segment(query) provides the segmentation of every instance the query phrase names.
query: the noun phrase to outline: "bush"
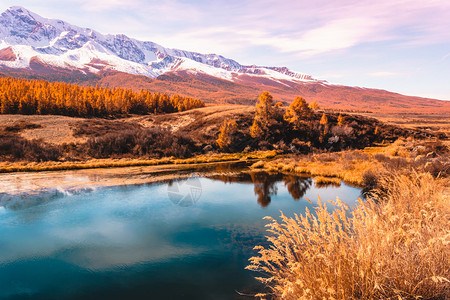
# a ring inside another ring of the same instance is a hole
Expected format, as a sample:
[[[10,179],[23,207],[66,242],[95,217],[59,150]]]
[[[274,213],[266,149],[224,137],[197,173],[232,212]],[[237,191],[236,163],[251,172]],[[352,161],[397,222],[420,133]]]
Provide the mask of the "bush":
[[[4,160],[11,161],[25,160],[38,162],[47,161],[53,161],[58,160],[61,155],[62,155],[60,147],[47,144],[41,141],[37,140],[27,140],[23,138],[16,135],[2,135],[0,138],[0,155]]]
[[[378,181],[380,176],[372,170],[368,170],[364,172],[362,176],[362,182],[363,192],[366,194],[371,192],[375,190],[378,186]]]
[[[172,132],[168,129],[156,127],[144,129],[137,128],[120,132],[110,133],[100,137],[90,137],[83,147],[88,155],[97,158],[105,158],[113,156],[145,156],[162,157],[166,156],[185,157],[191,157],[197,150],[192,140]]]

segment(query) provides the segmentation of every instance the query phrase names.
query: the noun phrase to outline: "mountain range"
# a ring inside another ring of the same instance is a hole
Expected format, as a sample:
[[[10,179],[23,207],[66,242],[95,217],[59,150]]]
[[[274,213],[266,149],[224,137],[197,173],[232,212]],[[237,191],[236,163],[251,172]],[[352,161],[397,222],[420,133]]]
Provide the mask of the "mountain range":
[[[272,93],[277,101],[289,103],[297,96],[302,96],[309,101],[317,101],[321,106],[343,110],[366,111],[417,112],[450,112],[450,102],[402,95],[381,90],[353,87],[331,84],[324,80],[318,80],[307,74],[292,71],[285,67],[250,66],[241,64],[234,60],[215,54],[204,54],[176,49],[166,48],[153,42],[134,39],[122,34],[105,35],[91,29],[78,27],[63,21],[44,18],[22,7],[13,6],[0,15],[0,75],[45,79],[52,81],[64,81],[84,85],[97,85],[111,87],[123,87],[137,89],[146,89],[156,92],[177,93],[199,98],[208,102],[225,103],[253,104],[261,91],[266,90]]]

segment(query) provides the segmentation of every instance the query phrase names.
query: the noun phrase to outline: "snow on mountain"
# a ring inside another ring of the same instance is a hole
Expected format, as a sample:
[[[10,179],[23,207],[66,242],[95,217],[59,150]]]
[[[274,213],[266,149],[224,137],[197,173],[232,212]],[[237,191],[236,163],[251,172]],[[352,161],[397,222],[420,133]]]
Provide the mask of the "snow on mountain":
[[[15,60],[0,60],[0,65],[12,68],[30,68],[30,62],[37,61],[55,67],[69,69],[75,69],[85,72],[97,73],[101,70],[112,70],[155,78],[167,72],[186,71],[193,74],[202,73],[228,80],[233,80],[243,74],[250,76],[264,77],[276,80],[283,80],[307,82],[318,82],[309,75],[294,72],[284,67],[274,67],[244,66],[235,61],[216,54],[204,54],[174,49],[165,48],[155,43],[133,39],[122,34],[112,35],[105,35],[88,28],[81,28],[67,23],[63,21],[44,18],[22,7],[13,6],[0,15],[0,52],[7,48],[10,54],[15,54]]]

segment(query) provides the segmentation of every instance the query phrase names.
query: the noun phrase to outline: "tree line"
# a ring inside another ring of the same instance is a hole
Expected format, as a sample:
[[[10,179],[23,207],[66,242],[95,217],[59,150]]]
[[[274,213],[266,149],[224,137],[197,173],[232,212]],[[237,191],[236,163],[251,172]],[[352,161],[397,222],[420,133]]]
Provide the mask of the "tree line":
[[[219,130],[216,145],[221,151],[232,152],[254,149],[276,149],[288,152],[297,152],[308,153],[316,149],[335,151],[350,148],[361,148],[385,141],[392,141],[406,134],[405,130],[393,126],[389,126],[378,121],[355,115],[345,115],[333,113],[325,113],[316,102],[307,103],[305,99],[297,96],[287,108],[281,102],[275,102],[270,92],[263,92],[259,97],[255,107],[255,112],[252,119],[248,122],[238,126],[235,120],[225,119]],[[419,137],[421,133],[414,133]]]
[[[284,108],[282,102],[275,103],[272,96],[269,92],[264,92],[259,95],[258,101],[255,106],[255,112],[252,124],[249,130],[249,134],[254,141],[274,143],[284,140],[292,141],[295,138],[301,137],[303,140],[311,142],[317,139],[322,142],[329,130],[328,118],[324,112],[319,122],[316,120],[318,115],[314,112],[320,108],[316,102],[308,104],[304,98],[300,97],[296,97],[289,107]],[[220,128],[218,138],[216,142],[220,149],[225,150],[230,150],[230,146],[233,144],[234,136],[238,129],[235,120],[225,120]],[[338,126],[344,126],[344,121],[343,116],[339,115],[339,119]]]
[[[129,89],[117,88],[85,87],[59,82],[52,83],[42,80],[29,80],[6,77],[0,79],[0,114],[51,114],[82,117],[101,117],[125,115],[130,114],[169,113],[178,112],[206,106],[204,102],[200,100],[175,94],[170,96],[165,93],[152,93],[146,90],[135,92]]]

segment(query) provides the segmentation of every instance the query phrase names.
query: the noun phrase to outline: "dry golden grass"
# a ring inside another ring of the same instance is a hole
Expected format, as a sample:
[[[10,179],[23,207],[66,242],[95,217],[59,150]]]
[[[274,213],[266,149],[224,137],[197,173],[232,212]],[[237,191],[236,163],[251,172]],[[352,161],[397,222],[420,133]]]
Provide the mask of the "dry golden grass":
[[[406,114],[373,113],[368,114],[366,113],[359,113],[362,115],[375,118],[383,122],[399,126],[406,128],[415,129],[424,129],[430,132],[434,133],[441,132],[447,135],[447,137],[450,137],[450,119],[448,113],[437,113],[433,114],[419,113]]]
[[[401,138],[390,144],[385,145],[381,145],[377,147],[367,147],[363,150],[365,153],[376,154],[384,154],[393,157],[401,157],[408,158],[412,156],[412,149],[418,146],[419,142],[418,141],[403,139],[405,138]]]
[[[253,167],[263,168],[268,171],[301,174],[324,177],[336,177],[348,183],[361,186],[363,182],[363,176],[366,171],[383,169],[382,163],[371,158],[371,156],[365,154],[358,150],[329,153],[304,156],[295,156],[277,159],[264,163],[258,162]]]
[[[339,178],[333,177],[328,177],[318,176],[314,178],[315,180],[315,185],[318,186],[325,186],[330,185],[339,186],[341,185],[341,181]]]
[[[361,201],[351,210],[341,201],[334,202],[336,209],[330,213],[325,204],[320,203],[313,213],[307,210],[305,214],[291,219],[281,214],[282,223],[270,218],[269,230],[272,234],[268,239],[272,245],[268,248],[256,247],[259,251],[259,256],[251,258],[251,264],[248,269],[263,272],[268,276],[258,279],[270,287],[272,294],[257,296],[287,299],[450,299],[450,199],[444,190],[448,185],[448,181],[433,178],[430,174],[399,175],[385,178],[381,198],[373,200]]]
[[[73,162],[68,161],[62,162],[56,162],[52,161],[46,162],[0,162],[0,173],[25,172],[37,172],[46,171],[69,170],[103,168],[127,167],[134,166],[148,166],[170,164],[183,164],[190,165],[206,163],[247,160],[250,161],[258,159],[269,159],[274,157],[279,153],[276,151],[254,151],[256,152],[227,154],[207,154],[185,159],[178,159],[171,157],[167,157],[156,159],[94,159],[85,161]]]
[[[298,174],[302,174],[317,177],[336,177],[350,184],[362,187],[366,187],[365,185],[366,175],[372,173],[378,176],[389,173],[393,170],[405,169],[429,172],[436,176],[445,176],[450,175],[450,142],[432,139],[426,140],[400,139],[393,143],[388,145],[381,145],[374,147],[368,147],[362,150],[355,150],[299,156],[293,155],[282,157],[269,161],[258,161],[251,167],[262,169],[271,172],[277,172]]]

